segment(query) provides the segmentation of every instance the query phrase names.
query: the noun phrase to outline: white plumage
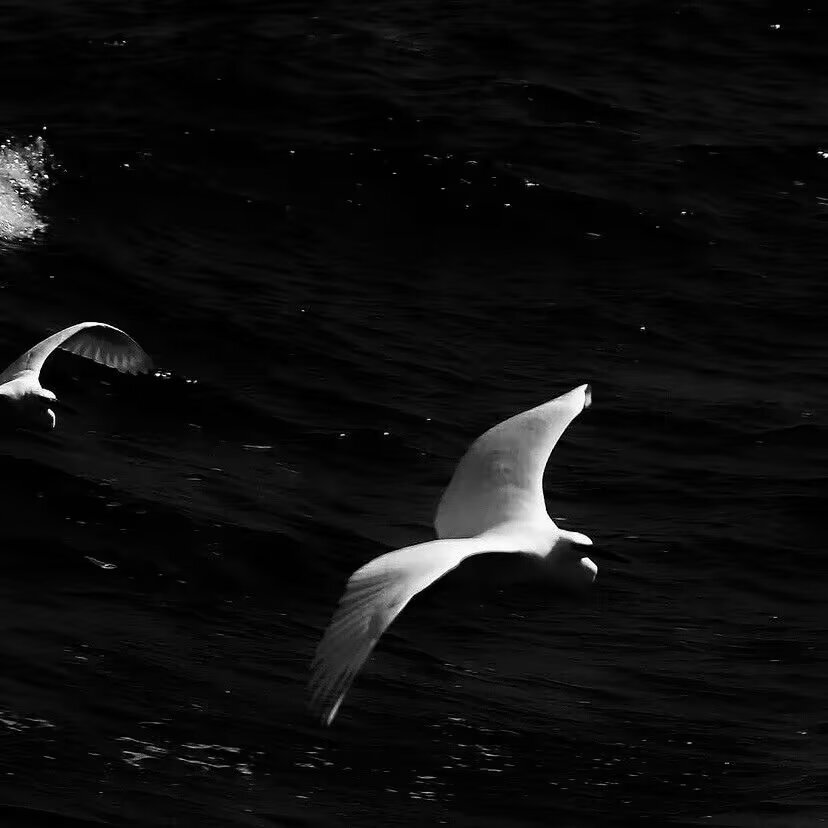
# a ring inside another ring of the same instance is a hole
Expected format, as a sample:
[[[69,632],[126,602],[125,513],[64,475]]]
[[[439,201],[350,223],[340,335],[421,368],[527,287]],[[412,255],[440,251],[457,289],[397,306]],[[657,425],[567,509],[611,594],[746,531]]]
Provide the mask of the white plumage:
[[[438,540],[421,543],[379,556],[355,572],[350,578],[332,620],[315,652],[310,683],[311,709],[326,725],[333,721],[354,678],[383,633],[413,596],[459,565],[467,557],[486,552],[516,552],[548,560],[554,569],[574,571],[583,579],[593,581],[598,569],[588,557],[582,557],[579,548],[593,543],[584,535],[559,529],[546,512],[542,483],[546,463],[560,436],[576,416],[592,402],[590,385],[583,385],[551,401],[517,415],[493,427],[474,442],[459,463],[436,511],[435,527]]]
[[[54,428],[55,416],[49,404],[56,401],[55,395],[40,385],[40,372],[45,361],[54,350],[60,348],[90,359],[120,371],[134,374],[150,370],[153,362],[135,340],[121,330],[105,323],[83,322],[62,330],[37,344],[5,369],[0,376],[0,401],[4,402],[15,418],[25,423]]]

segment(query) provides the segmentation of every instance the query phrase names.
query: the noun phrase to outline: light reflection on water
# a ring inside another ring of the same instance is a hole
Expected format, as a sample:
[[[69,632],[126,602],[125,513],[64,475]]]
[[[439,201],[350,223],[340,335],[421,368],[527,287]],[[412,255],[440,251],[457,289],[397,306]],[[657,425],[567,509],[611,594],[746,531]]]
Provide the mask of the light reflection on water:
[[[167,759],[193,766],[206,773],[217,771],[234,771],[244,776],[251,776],[253,772],[250,761],[240,761],[243,757],[241,748],[216,744],[186,743],[177,746],[171,743],[160,744],[147,740],[122,735],[115,740],[121,744],[121,759],[127,764],[135,768],[143,769],[145,760],[160,760]]]

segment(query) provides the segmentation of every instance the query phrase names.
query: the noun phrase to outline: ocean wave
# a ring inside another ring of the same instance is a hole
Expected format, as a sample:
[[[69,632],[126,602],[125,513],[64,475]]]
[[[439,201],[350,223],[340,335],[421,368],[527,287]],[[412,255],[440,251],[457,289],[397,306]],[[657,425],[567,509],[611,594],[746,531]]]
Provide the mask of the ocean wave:
[[[45,230],[47,225],[34,206],[51,183],[50,170],[52,166],[52,158],[44,139],[39,136],[26,143],[20,143],[8,138],[0,144],[0,241],[12,241],[32,238],[39,232]]]

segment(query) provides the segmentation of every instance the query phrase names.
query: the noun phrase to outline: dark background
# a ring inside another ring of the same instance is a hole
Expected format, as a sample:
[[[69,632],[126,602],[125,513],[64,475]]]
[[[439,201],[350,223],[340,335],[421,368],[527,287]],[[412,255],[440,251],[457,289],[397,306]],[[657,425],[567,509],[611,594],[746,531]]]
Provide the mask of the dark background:
[[[238,2],[225,8],[175,2],[4,2],[0,10],[4,150],[0,154],[0,357],[9,362],[51,330],[92,318],[129,330],[155,357],[160,373],[134,380],[64,353],[51,358],[42,380],[68,404],[52,434],[9,433],[0,438],[3,493],[0,709],[0,816],[3,826],[539,825],[814,826],[828,822],[828,740],[824,524],[828,345],[824,334],[828,201],[828,121],[824,91],[826,14],[818,4],[643,2]],[[349,573],[384,550],[430,538],[433,507],[464,447],[489,425],[590,380],[595,405],[570,428],[553,456],[547,486],[551,515],[594,538],[600,573],[590,597],[574,601],[530,584],[499,589],[462,570],[411,603],[359,677],[332,731],[321,730],[304,712],[308,660]],[[602,546],[629,562],[601,559]]]

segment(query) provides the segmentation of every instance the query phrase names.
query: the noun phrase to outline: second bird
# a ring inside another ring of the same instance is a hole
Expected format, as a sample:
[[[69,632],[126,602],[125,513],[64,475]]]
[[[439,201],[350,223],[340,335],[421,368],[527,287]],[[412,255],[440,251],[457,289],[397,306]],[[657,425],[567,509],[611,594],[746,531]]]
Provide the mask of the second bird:
[[[60,348],[128,373],[146,372],[152,368],[152,361],[135,340],[119,329],[105,323],[83,322],[59,331],[36,345],[5,369],[0,376],[0,413],[15,425],[47,429],[55,428],[56,418],[52,405],[57,402],[56,394],[43,388],[40,383],[40,372],[45,361],[54,350]]]

